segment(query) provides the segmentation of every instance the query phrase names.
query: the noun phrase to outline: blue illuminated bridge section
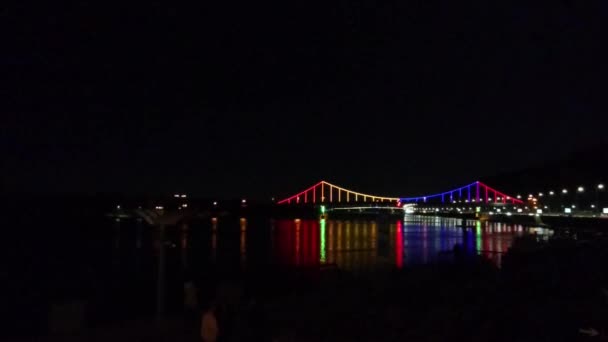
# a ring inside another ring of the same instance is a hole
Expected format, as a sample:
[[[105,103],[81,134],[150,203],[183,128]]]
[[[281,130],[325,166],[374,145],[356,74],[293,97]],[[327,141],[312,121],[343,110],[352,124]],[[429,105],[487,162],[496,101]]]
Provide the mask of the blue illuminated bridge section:
[[[438,193],[414,197],[390,197],[363,193],[344,188],[325,181],[320,181],[312,186],[277,202],[277,204],[306,204],[329,203],[361,203],[392,202],[399,206],[406,203],[454,203],[458,202],[479,203],[523,204],[522,200],[513,197],[495,189],[479,181],[474,182],[463,186]]]

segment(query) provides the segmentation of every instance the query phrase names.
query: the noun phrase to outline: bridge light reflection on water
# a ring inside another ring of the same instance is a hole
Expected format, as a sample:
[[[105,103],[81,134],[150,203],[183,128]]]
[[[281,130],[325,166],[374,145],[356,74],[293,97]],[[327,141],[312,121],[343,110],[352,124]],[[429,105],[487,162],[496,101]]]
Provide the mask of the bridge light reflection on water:
[[[296,221],[290,220],[277,220],[275,242],[279,246],[275,252],[276,261],[284,265],[307,266],[330,264],[349,271],[360,271],[373,270],[379,267],[399,267],[453,260],[455,246],[459,245],[466,256],[480,255],[500,266],[503,254],[508,250],[515,237],[527,234],[536,234],[542,237],[547,237],[551,234],[550,230],[539,228],[524,228],[518,225],[472,221],[473,225],[463,229],[460,224],[460,220],[434,217],[419,217],[413,216],[406,219],[383,222],[364,220],[333,220],[329,219]]]
[[[404,248],[403,243],[403,225],[401,221],[400,220],[396,222],[397,230],[396,228],[395,243],[395,263],[397,268],[402,268],[403,266],[403,252]]]
[[[288,268],[311,267],[330,265],[347,271],[363,272],[441,262],[452,262],[459,251],[466,257],[481,256],[500,266],[504,255],[516,237],[532,233],[540,238],[547,238],[552,232],[548,229],[501,223],[481,222],[469,220],[463,229],[460,219],[408,215],[403,219],[382,220],[286,219],[272,220],[267,230],[261,229],[259,221],[240,220],[230,221],[216,218],[210,220],[209,261],[221,267],[261,267],[272,264],[282,265]],[[176,244],[192,253],[199,254],[201,244],[195,241],[192,245]]]
[[[323,265],[326,261],[326,220],[321,218],[320,223],[320,255],[319,260]]]

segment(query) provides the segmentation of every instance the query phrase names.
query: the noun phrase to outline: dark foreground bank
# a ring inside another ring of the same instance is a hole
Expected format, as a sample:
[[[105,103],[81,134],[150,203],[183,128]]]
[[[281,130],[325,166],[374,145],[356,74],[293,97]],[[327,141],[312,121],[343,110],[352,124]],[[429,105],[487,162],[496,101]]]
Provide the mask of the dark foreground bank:
[[[455,248],[455,263],[430,265],[362,276],[358,276],[335,269],[305,269],[293,271],[289,276],[276,280],[272,286],[261,287],[262,282],[254,276],[224,277],[218,275],[213,279],[198,279],[197,285],[203,292],[198,310],[204,310],[211,300],[216,300],[225,309],[221,324],[224,340],[247,340],[246,332],[253,326],[261,330],[267,340],[284,341],[306,341],[321,340],[344,341],[358,340],[373,341],[443,341],[448,340],[491,341],[569,341],[590,339],[580,329],[593,329],[606,338],[608,322],[608,243],[603,237],[587,242],[556,238],[546,242],[537,241],[533,235],[518,239],[504,258],[502,270],[482,258],[467,256]],[[83,327],[79,330],[41,334],[37,337],[15,338],[11,340],[122,341],[197,341],[199,329],[197,314],[175,311],[158,321],[151,317]],[[250,316],[253,307],[256,314]]]

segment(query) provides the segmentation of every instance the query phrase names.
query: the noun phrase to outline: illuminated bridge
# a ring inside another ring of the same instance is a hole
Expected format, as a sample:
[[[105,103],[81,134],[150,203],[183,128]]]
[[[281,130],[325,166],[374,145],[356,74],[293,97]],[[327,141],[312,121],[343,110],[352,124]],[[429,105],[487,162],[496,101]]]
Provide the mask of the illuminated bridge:
[[[375,195],[358,192],[335,185],[325,181],[320,181],[312,186],[295,194],[277,202],[277,204],[306,204],[329,203],[333,204],[344,203],[360,204],[365,203],[393,203],[397,206],[401,206],[408,203],[472,203],[495,204],[523,204],[522,200],[515,198],[497,190],[479,181],[446,191],[438,193],[414,197],[391,197]]]

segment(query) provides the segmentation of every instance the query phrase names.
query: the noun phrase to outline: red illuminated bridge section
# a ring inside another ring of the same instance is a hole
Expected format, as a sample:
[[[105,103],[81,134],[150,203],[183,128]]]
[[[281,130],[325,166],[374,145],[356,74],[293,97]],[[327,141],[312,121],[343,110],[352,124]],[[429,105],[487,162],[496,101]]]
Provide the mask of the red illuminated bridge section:
[[[362,193],[341,187],[324,181],[320,181],[314,185],[291,196],[276,202],[279,204],[299,204],[332,203],[355,203],[392,202],[398,205],[406,203],[482,203],[523,204],[523,201],[506,194],[478,181],[453,189],[438,193],[414,197],[389,197]]]

